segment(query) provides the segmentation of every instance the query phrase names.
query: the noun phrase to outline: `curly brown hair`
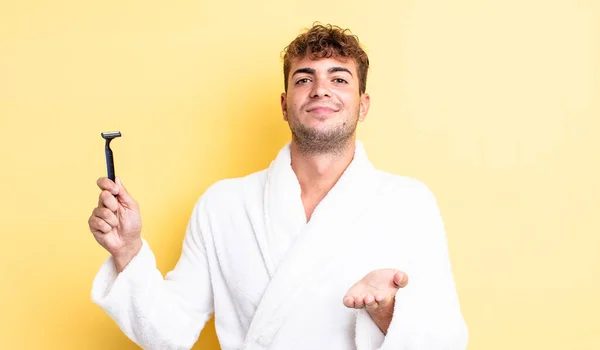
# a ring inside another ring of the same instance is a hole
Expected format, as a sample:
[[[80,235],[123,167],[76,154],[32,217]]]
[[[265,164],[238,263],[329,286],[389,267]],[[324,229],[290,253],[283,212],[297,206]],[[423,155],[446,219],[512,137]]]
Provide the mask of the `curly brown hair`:
[[[366,83],[369,64],[368,56],[361,46],[357,36],[350,33],[350,29],[343,29],[338,26],[332,25],[313,24],[312,28],[295,38],[284,50],[284,82],[285,90],[287,93],[288,81],[288,77],[292,60],[298,58],[303,58],[308,55],[312,59],[317,59],[334,57],[349,58],[353,59],[357,66],[359,82],[359,91],[362,95],[366,90]]]

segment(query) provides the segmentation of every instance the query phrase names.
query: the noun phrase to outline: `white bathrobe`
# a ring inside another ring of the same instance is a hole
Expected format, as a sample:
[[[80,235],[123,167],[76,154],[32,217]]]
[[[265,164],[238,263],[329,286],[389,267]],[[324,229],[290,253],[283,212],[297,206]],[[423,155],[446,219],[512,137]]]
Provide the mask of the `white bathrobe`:
[[[217,334],[222,349],[362,349],[464,350],[467,343],[467,329],[461,313],[450,264],[444,228],[434,197],[427,187],[416,180],[376,170],[369,161],[361,143],[357,142],[355,157],[337,183],[317,207],[308,224],[301,200],[301,188],[291,168],[289,144],[283,147],[269,168],[242,178],[223,180],[210,187],[196,203],[184,237],[182,254],[175,268],[164,277],[157,269],[153,253],[145,240],[139,253],[119,275],[111,257],[106,260],[93,282],[92,299],[110,315],[129,338],[145,349],[188,349],[193,346],[205,324],[214,313]],[[397,292],[392,322],[386,336],[380,331],[365,310],[349,309],[343,305],[343,297],[350,287],[372,270],[392,268],[408,273],[409,284]]]

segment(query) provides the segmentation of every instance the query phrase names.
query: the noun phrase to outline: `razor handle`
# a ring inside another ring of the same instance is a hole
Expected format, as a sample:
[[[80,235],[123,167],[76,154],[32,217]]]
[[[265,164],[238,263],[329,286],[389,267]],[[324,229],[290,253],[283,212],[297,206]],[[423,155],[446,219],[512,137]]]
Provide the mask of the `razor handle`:
[[[114,183],[115,181],[115,171],[113,157],[113,153],[111,149],[107,147],[105,150],[106,158],[107,170],[108,176]]]

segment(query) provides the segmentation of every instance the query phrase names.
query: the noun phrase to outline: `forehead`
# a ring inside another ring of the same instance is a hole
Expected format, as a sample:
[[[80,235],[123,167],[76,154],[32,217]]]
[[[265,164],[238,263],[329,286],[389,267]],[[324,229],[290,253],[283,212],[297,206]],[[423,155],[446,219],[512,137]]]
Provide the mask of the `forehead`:
[[[291,59],[290,64],[290,74],[293,74],[295,70],[303,68],[311,68],[317,72],[326,72],[329,68],[334,67],[343,67],[348,69],[356,77],[357,67],[356,63],[353,58],[337,57],[322,58],[312,59],[308,55],[300,58]]]

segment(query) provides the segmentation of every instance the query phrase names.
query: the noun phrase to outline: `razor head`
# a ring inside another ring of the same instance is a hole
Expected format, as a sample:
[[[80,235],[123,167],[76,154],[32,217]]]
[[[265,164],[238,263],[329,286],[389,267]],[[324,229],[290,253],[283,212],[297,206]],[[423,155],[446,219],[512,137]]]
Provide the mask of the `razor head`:
[[[121,137],[121,133],[118,131],[114,132],[102,132],[101,135],[104,139],[109,140],[111,140],[117,137]]]

